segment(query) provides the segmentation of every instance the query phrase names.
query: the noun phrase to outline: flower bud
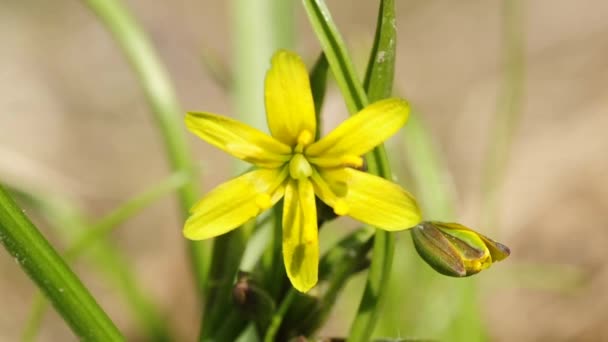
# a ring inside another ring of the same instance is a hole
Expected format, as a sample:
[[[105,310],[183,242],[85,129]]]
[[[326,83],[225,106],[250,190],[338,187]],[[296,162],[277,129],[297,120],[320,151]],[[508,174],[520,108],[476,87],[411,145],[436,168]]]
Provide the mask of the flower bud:
[[[478,233],[458,223],[428,222],[423,222],[411,229],[413,242],[418,253],[433,269],[442,274],[454,277],[463,277],[475,274],[491,266],[492,263],[505,259],[510,253],[509,248]]]
[[[251,275],[245,272],[239,272],[238,279],[232,290],[233,299],[236,306],[250,319],[254,320],[256,324],[261,327],[266,327],[270,322],[272,315],[276,309],[274,301],[268,293],[255,282]]]

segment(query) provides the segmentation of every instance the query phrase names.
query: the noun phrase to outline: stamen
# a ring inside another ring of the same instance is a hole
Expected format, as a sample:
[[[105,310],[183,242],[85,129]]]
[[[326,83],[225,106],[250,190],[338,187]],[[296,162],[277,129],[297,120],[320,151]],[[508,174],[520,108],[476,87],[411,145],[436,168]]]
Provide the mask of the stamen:
[[[349,207],[345,200],[341,199],[338,199],[334,204],[333,208],[336,215],[341,216],[346,215],[349,211]]]
[[[310,144],[313,140],[313,136],[311,132],[307,130],[302,130],[298,136],[297,141],[297,145],[294,149],[295,154],[296,153],[302,153],[305,147]]]
[[[343,166],[347,166],[355,168],[359,168],[363,166],[363,158],[359,156],[351,155],[345,155],[341,158]]]
[[[313,157],[309,156],[308,159],[309,161],[319,167],[324,168],[346,167],[350,167],[359,169],[363,166],[364,162],[362,157],[354,155],[332,155],[328,156]]]
[[[338,197],[334,189],[323,179],[319,173],[315,169],[311,178],[315,187],[315,192],[322,200],[333,208],[336,215],[342,216],[348,214],[350,208],[346,201],[341,197],[346,195],[347,189],[348,188],[340,189],[340,197]]]
[[[255,200],[256,204],[261,210],[265,210],[271,207],[272,203],[270,195],[266,193],[261,193],[256,196]]]
[[[311,132],[307,130],[302,130],[304,131],[301,131],[297,139],[298,144],[301,145],[305,146],[309,144],[313,141],[313,136]]]

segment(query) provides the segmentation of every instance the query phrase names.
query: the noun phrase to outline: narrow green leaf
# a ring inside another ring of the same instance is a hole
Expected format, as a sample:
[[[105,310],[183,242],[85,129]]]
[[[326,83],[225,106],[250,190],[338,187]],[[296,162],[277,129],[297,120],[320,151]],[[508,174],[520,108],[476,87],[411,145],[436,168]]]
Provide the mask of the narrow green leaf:
[[[190,174],[196,169],[190,155],[182,119],[184,113],[180,108],[170,78],[153,48],[146,35],[124,5],[120,0],[82,0],[97,16],[101,22],[109,31],[129,61],[135,72],[149,104],[153,111],[154,117],[163,138],[167,156],[174,171],[182,171]],[[189,242],[189,248],[193,273],[198,288],[203,290],[208,269],[210,250],[206,248],[207,244],[199,242]],[[178,194],[184,220],[189,214],[189,210],[198,198],[198,182],[193,178],[179,189]]]
[[[320,42],[334,76],[346,101],[347,106],[352,115],[368,105],[368,98],[365,91],[355,73],[352,61],[348,54],[344,43],[334,23],[327,7],[322,0],[302,0],[312,26]],[[370,268],[366,285],[355,320],[351,327],[349,341],[369,341],[380,313],[389,281],[390,271],[393,259],[395,242],[392,234],[378,229],[375,236]],[[370,154],[366,156],[369,172],[390,180],[392,175],[384,147],[380,145]],[[379,76],[383,76],[388,72],[393,73],[393,67],[380,70],[376,67],[375,76],[373,70],[370,79],[370,89],[380,87],[374,83],[391,81],[392,77],[383,79]],[[382,2],[380,19],[384,20],[384,11],[394,23],[394,10],[384,10],[388,7],[392,7],[392,2],[386,8]],[[376,37],[386,37],[394,39],[394,29],[391,33],[378,33]],[[378,90],[376,96],[389,96]],[[390,56],[394,58],[394,43],[391,48],[393,52]],[[378,24],[379,29],[386,25]],[[391,89],[391,85],[382,89]],[[380,46],[380,42],[373,44]],[[375,57],[373,61],[378,61]]]
[[[525,87],[525,10],[526,2],[519,0],[502,0],[502,54],[503,64],[502,77],[496,112],[494,114],[484,158],[482,185],[482,213],[481,222],[484,227],[493,227],[497,226],[500,203],[500,189],[505,177],[505,171],[508,167],[513,139],[518,127],[524,103]]]
[[[250,222],[234,230],[215,239],[211,268],[209,274],[210,281],[206,290],[205,317],[202,322],[200,340],[205,341],[217,340],[217,333],[226,322],[227,315],[232,311],[238,311],[234,306],[232,298],[232,292],[238,270],[245,248],[246,243],[255,225],[255,222]],[[236,336],[240,333],[235,330]]]
[[[403,132],[403,145],[406,164],[412,176],[413,189],[426,216],[438,220],[450,221],[454,219],[455,210],[453,205],[455,197],[453,180],[442,154],[428,126],[424,121],[421,114],[414,109],[408,123]]]
[[[77,232],[81,234],[66,251],[64,255],[66,261],[70,263],[75,262],[85,251],[90,251],[95,262],[107,275],[109,279],[115,283],[141,325],[146,329],[147,337],[150,341],[171,341],[168,325],[163,320],[160,311],[137,283],[133,273],[123,255],[106,239],[108,235],[126,221],[158,199],[175,191],[186,183],[194,175],[187,175],[182,172],[178,172],[141,193],[135,196],[93,224],[88,224],[88,220],[78,208],[70,203],[53,198],[53,201],[42,194],[35,194],[19,193],[33,203],[51,223],[56,229],[60,225],[64,225],[62,232],[68,230],[72,233]],[[33,341],[40,327],[41,321],[47,307],[47,302],[39,291],[33,302],[23,335],[23,341]],[[58,212],[57,202],[62,203],[61,210],[69,213]]]
[[[2,186],[0,186],[0,241],[22,268],[32,279],[46,295],[77,336],[84,340],[101,341],[120,341],[124,340],[117,328],[65,262],[41,234],[12,199]]]
[[[316,136],[315,140],[318,140],[322,131],[322,122],[321,111],[324,101],[326,92],[328,68],[329,66],[324,53],[321,53],[310,72],[310,81],[315,110],[317,126]]]
[[[367,105],[367,97],[358,77],[357,78],[353,64],[342,38],[337,28],[334,23],[328,8],[322,0],[303,0],[303,3],[314,31],[321,44],[323,50],[337,83],[341,90],[345,99],[349,111],[352,115],[357,112]]]
[[[381,1],[374,41],[365,76],[364,85],[369,101],[372,102],[392,96],[393,83],[396,54],[396,22],[395,15],[394,0],[384,0]]]

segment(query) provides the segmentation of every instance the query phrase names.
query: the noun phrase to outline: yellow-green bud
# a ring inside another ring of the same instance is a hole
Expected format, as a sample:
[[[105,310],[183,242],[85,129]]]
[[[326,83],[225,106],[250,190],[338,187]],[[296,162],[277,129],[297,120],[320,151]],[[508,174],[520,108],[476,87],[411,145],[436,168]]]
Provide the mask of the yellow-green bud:
[[[412,239],[419,255],[436,271],[447,276],[460,277],[470,276],[490,267],[492,263],[505,259],[510,253],[509,248],[478,233],[458,223],[428,222],[422,222],[411,230]]]

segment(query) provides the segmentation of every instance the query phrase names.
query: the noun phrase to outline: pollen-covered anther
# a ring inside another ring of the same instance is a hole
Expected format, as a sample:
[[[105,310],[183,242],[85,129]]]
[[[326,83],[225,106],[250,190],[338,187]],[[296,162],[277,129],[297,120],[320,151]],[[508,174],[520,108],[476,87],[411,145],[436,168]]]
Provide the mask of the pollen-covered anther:
[[[310,144],[313,140],[313,136],[312,133],[308,130],[302,130],[298,136],[297,141],[299,145],[306,146]]]
[[[312,167],[304,156],[299,153],[295,153],[292,158],[289,165],[290,176],[294,179],[304,179],[310,177],[312,174]]]
[[[271,207],[272,203],[270,195],[266,193],[261,193],[256,196],[255,201],[256,205],[261,209],[259,210],[265,210]]]
[[[356,168],[361,168],[363,165],[363,158],[359,156],[351,155],[345,155],[341,157],[341,161],[344,166],[346,166]]]
[[[302,130],[299,134],[297,138],[297,144],[294,149],[293,151],[296,153],[303,153],[304,150],[306,146],[310,144],[313,140],[313,136],[311,132],[307,130]]]
[[[343,200],[341,199],[339,199],[334,203],[333,208],[336,215],[341,216],[346,215],[349,211],[349,207],[347,203]]]

